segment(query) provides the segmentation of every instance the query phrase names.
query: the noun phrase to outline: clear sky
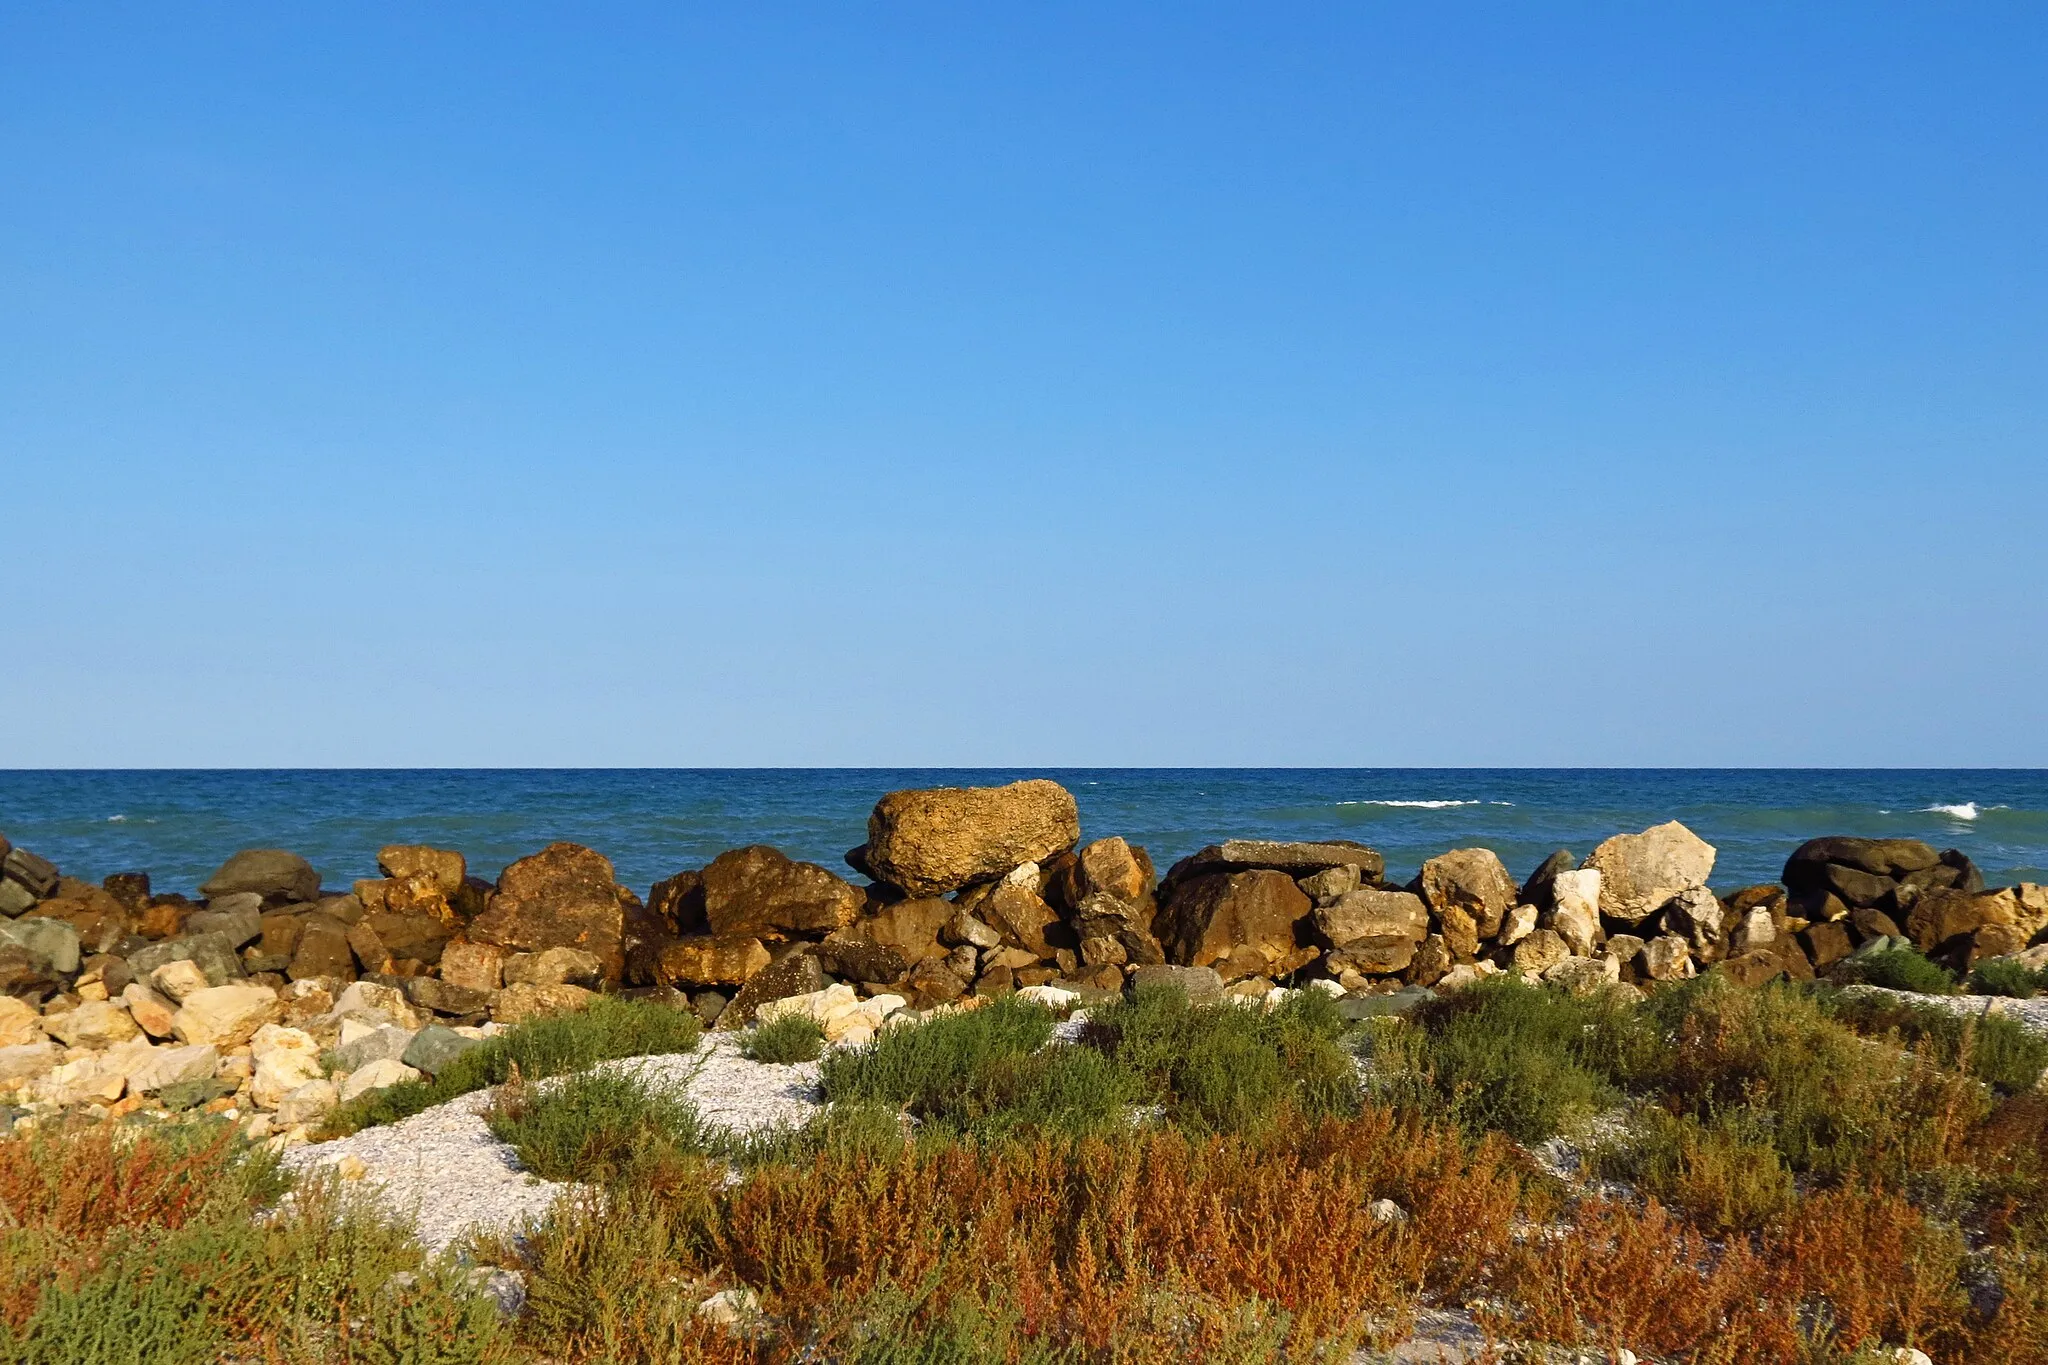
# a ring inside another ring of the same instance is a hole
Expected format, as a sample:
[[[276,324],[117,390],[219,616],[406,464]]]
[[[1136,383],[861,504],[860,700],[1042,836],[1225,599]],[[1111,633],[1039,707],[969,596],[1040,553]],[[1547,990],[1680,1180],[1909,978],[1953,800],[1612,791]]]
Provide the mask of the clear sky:
[[[0,22],[0,765],[1577,764],[2048,765],[2048,6],[2018,5],[1304,5],[12,4]]]

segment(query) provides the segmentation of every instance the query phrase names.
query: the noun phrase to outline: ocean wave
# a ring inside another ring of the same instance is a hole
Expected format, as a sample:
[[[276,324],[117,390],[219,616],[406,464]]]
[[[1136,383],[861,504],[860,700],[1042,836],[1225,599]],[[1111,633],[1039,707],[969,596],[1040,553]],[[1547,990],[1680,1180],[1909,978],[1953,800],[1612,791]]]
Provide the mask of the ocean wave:
[[[1500,801],[1440,799],[1436,800],[1348,800],[1336,802],[1338,806],[1377,806],[1397,808],[1439,809],[1481,805],[1512,806],[1512,802]]]
[[[108,823],[119,823],[126,822],[128,818],[125,814],[118,814],[107,817]]]
[[[1918,809],[1918,813],[1934,813],[1943,814],[1959,820],[1972,821],[1976,820],[1986,811],[2006,810],[2011,808],[2004,805],[1994,805],[1980,808],[1974,801],[1951,804],[1936,804]]]

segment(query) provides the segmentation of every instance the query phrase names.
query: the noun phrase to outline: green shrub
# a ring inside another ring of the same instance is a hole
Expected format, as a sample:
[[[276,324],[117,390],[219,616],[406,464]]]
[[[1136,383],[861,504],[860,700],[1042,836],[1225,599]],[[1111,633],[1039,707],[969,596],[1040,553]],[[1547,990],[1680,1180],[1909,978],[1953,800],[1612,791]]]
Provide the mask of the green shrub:
[[[1631,1007],[1606,995],[1579,996],[1503,974],[1424,1004],[1411,1017],[1412,1034],[1404,1036],[1398,1026],[1373,1033],[1381,1043],[1374,1053],[1380,1091],[1441,1110],[1475,1136],[1494,1128],[1526,1144],[1544,1141],[1569,1124],[1621,1098],[1616,1082],[1648,1070],[1657,1042]]]
[[[806,1015],[786,1015],[769,1023],[757,1026],[743,1035],[739,1045],[742,1056],[754,1061],[772,1064],[790,1064],[814,1061],[822,1054],[825,1039],[823,1030],[816,1021]]]
[[[669,1154],[705,1150],[705,1128],[695,1108],[679,1094],[649,1088],[633,1077],[590,1071],[541,1086],[508,1086],[486,1116],[492,1133],[515,1149],[526,1168],[544,1179],[604,1184],[617,1181],[642,1163]]]
[[[1747,1108],[1715,1113],[1704,1120],[1691,1114],[1677,1115],[1652,1105],[1636,1118],[1635,1130],[1627,1140],[1595,1151],[1591,1164],[1597,1174],[1626,1181],[1686,1216],[1698,1226],[1715,1235],[1755,1231],[1776,1222],[1792,1209],[1796,1196],[1793,1177],[1771,1139],[1769,1118]]]
[[[2028,999],[2048,988],[2048,970],[2030,969],[2021,962],[2008,958],[1996,958],[1977,964],[1968,981],[1968,988],[1976,994]]]
[[[1890,1038],[1940,1066],[1958,1069],[2011,1095],[2033,1088],[2048,1063],[2048,1040],[1997,1014],[1961,1015],[1937,1006],[1861,993],[1837,993],[1825,997],[1834,1016],[1861,1034]]]
[[[444,1072],[430,1080],[405,1082],[369,1093],[335,1110],[324,1126],[321,1137],[333,1137],[406,1118],[464,1094],[505,1083],[515,1072],[530,1081],[581,1070],[602,1061],[634,1056],[686,1052],[696,1048],[702,1029],[695,1015],[653,1003],[598,996],[585,1010],[529,1021],[460,1055]]]
[[[1889,989],[1925,994],[1947,994],[1955,991],[1954,975],[1912,947],[1893,947],[1845,960],[1836,973],[1839,978]]]
[[[1092,1010],[1083,1039],[1133,1077],[1153,1101],[1163,1105],[1170,1120],[1191,1131],[1250,1133],[1264,1129],[1289,1110],[1308,1116],[1356,1113],[1359,1087],[1352,1054],[1338,1041],[1348,1026],[1329,997],[1314,989],[1297,992],[1272,1009],[1255,1004],[1192,1005],[1181,990],[1154,987]]]

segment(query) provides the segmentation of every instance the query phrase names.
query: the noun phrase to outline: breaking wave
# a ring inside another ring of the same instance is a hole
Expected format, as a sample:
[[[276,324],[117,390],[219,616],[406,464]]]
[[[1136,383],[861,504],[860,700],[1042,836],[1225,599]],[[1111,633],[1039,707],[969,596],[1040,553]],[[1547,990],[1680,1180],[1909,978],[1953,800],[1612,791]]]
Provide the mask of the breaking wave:
[[[1494,801],[1442,799],[1438,800],[1347,800],[1334,803],[1341,806],[1378,806],[1396,808],[1441,809],[1478,805],[1513,806],[1512,802]]]
[[[1997,805],[1981,808],[1973,801],[1953,804],[1935,804],[1919,809],[1919,813],[1934,813],[1946,815],[1959,820],[1972,821],[1976,820],[1987,810],[2005,810],[2010,808],[2003,805]]]

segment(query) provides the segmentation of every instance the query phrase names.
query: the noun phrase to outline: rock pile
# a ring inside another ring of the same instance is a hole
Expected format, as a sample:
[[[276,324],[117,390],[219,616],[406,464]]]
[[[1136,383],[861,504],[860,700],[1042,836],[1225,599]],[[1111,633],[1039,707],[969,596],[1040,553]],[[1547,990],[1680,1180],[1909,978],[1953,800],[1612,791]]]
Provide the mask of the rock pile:
[[[331,1105],[415,1074],[432,1074],[490,1030],[584,1006],[600,991],[651,996],[726,1028],[794,1011],[812,1015],[835,1041],[857,1045],[894,1012],[1042,987],[1086,995],[1163,979],[1202,997],[1261,995],[1285,978],[1356,996],[1455,987],[1503,970],[1580,989],[1655,986],[1717,965],[1741,983],[1814,976],[1866,945],[1906,938],[1959,969],[2048,937],[2048,890],[2030,885],[1989,891],[1967,857],[1910,840],[1815,839],[1792,853],[1782,883],[1717,894],[1708,886],[1716,851],[1676,821],[1604,841],[1582,860],[1560,849],[1519,883],[1490,849],[1452,849],[1396,885],[1380,854],[1360,843],[1224,840],[1178,861],[1160,878],[1146,850],[1114,835],[1083,843],[1075,799],[1056,783],[1036,779],[998,788],[895,791],[876,803],[865,843],[846,856],[864,884],[758,844],[657,882],[643,902],[595,850],[560,842],[507,866],[494,884],[471,876],[460,852],[399,844],[379,850],[380,877],[332,891],[301,856],[276,849],[237,852],[190,897],[154,891],[145,873],[121,873],[88,885],[0,837],[0,1105],[0,1121],[71,1106],[114,1115],[140,1108],[234,1110],[262,1131],[299,1131]]]

